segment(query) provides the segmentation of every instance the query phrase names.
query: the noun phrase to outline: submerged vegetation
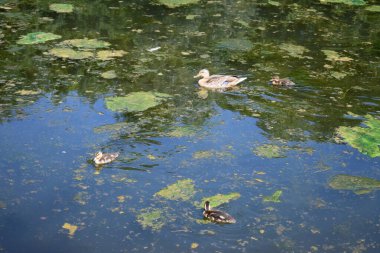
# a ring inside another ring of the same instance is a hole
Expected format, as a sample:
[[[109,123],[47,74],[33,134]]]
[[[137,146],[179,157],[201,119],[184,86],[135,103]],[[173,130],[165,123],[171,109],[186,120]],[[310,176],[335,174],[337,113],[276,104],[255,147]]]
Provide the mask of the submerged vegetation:
[[[333,177],[329,180],[329,186],[334,189],[339,190],[350,190],[357,194],[364,194],[369,193],[377,189],[380,189],[380,181],[372,178],[341,174]]]

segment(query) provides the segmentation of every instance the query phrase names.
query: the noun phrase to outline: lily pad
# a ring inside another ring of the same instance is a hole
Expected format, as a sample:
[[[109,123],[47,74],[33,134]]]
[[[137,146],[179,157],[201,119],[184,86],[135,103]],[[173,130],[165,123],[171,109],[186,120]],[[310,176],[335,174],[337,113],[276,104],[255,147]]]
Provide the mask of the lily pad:
[[[367,3],[363,0],[320,0],[321,3],[339,3],[349,5],[354,5],[361,6],[359,5],[364,5]]]
[[[109,70],[111,71],[108,71],[101,73],[101,77],[105,78],[106,79],[113,79],[117,77],[117,75],[115,71],[113,70]]]
[[[352,58],[348,57],[341,56],[340,54],[335,51],[331,50],[321,50],[326,56],[326,60],[331,61],[348,62],[353,60]]]
[[[217,45],[218,48],[231,50],[234,51],[248,51],[252,49],[253,48],[253,44],[250,40],[246,39],[227,39],[220,41]]]
[[[197,3],[200,1],[198,0],[158,0],[159,3],[166,6],[170,8],[174,8],[179,7],[185,5],[187,5]]]
[[[282,50],[287,52],[289,56],[297,58],[308,58],[303,55],[303,54],[307,52],[309,52],[309,50],[303,46],[299,45],[297,45],[289,43],[284,43],[279,46],[279,48]]]
[[[335,176],[330,179],[328,185],[332,188],[338,190],[350,190],[357,194],[362,194],[369,193],[375,190],[380,188],[380,181],[372,178],[355,176],[348,175],[344,174],[340,174]]]
[[[195,193],[195,189],[193,180],[189,179],[185,179],[175,182],[175,183],[164,188],[158,192],[154,194],[154,196],[158,196],[166,199],[173,200],[179,200],[186,201],[190,199]]]
[[[100,60],[113,60],[115,58],[124,56],[126,53],[125,51],[121,50],[101,50],[96,53],[96,58]]]
[[[281,158],[286,157],[285,153],[282,147],[276,145],[268,144],[264,144],[262,145],[257,147],[253,152],[257,155],[261,157],[270,158]]]
[[[274,192],[271,196],[267,196],[263,197],[263,201],[266,202],[281,202],[280,198],[282,194],[282,190],[278,190]]]
[[[171,97],[170,95],[164,93],[152,92],[133,92],[123,97],[109,97],[104,100],[108,109],[112,111],[120,111],[137,112],[144,111],[148,109],[156,106],[167,100],[167,99]]]
[[[372,12],[380,12],[380,5],[373,5],[366,7],[365,10]]]
[[[62,38],[60,37],[62,36],[51,33],[39,32],[34,32],[23,36],[15,43],[25,45],[32,44],[36,44],[43,43],[47,41],[59,39]]]
[[[57,57],[67,59],[72,59],[76,60],[85,59],[93,57],[93,53],[92,52],[80,51],[74,50],[70,48],[62,48],[56,47],[58,48],[53,48],[48,51],[48,54]]]
[[[155,208],[147,208],[140,210],[138,215],[137,216],[137,221],[144,229],[149,228],[155,231],[159,231],[165,224],[163,216],[163,211],[159,209]]]
[[[49,5],[49,9],[58,13],[69,13],[73,12],[74,7],[73,6],[72,4],[64,4],[54,3],[56,4],[51,4]]]
[[[78,39],[66,40],[61,43],[63,45],[81,48],[84,49],[89,49],[106,48],[110,46],[111,44],[107,42],[100,40],[94,39],[90,39],[84,38],[86,39]]]
[[[370,115],[365,115],[366,120],[362,123],[368,127],[362,127],[358,126],[354,127],[346,127],[342,126],[337,129],[338,135],[342,137],[344,141],[353,147],[357,149],[362,153],[367,155],[371,157],[375,157],[380,156],[380,120]]]
[[[240,193],[234,192],[227,194],[218,194],[213,196],[207,197],[202,198],[201,202],[195,202],[194,205],[199,207],[203,207],[205,201],[210,201],[211,206],[213,207],[217,207],[225,203],[227,203],[233,200],[240,198]]]

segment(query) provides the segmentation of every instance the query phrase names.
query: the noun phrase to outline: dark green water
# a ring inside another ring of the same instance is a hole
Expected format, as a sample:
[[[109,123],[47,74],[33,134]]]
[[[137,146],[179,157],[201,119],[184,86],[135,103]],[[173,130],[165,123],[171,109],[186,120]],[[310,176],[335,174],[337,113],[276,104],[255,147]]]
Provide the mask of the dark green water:
[[[336,129],[341,126],[360,126],[365,115],[380,116],[380,13],[364,10],[377,1],[368,1],[367,5],[322,4],[317,1],[284,1],[268,3],[264,1],[206,1],[173,9],[147,1],[71,1],[75,8],[73,13],[61,14],[49,11],[49,1],[0,1],[0,252],[315,252],[380,252],[380,192],[357,195],[351,191],[335,190],[329,187],[328,180],[339,173],[380,179],[380,158],[371,158],[346,144],[336,142]],[[73,60],[57,58],[46,53],[62,40],[86,38],[108,41],[112,49],[127,51],[126,56],[105,61],[93,59]],[[137,113],[118,113],[107,110],[105,97],[122,96],[135,91],[154,91],[170,94],[172,98],[156,107]],[[219,207],[235,217],[238,223],[232,225],[202,224],[202,209],[193,205],[203,197],[238,192],[241,197]],[[207,68],[213,73],[237,74],[249,77],[239,88],[231,91],[202,93],[193,77],[201,68]],[[193,179],[196,191],[189,201],[167,200],[153,195],[161,189],[182,179]],[[19,45],[15,43],[22,35],[38,31],[49,32],[63,36],[59,40],[33,45]],[[120,152],[120,157],[114,162],[97,170],[92,162],[93,154],[99,150]],[[290,77],[297,85],[293,88],[276,88],[267,84],[273,74]],[[137,218],[152,210],[159,210],[162,216],[145,228]],[[272,149],[280,148],[282,152],[277,159],[260,156],[257,149],[266,144]],[[278,190],[282,191],[281,202],[263,202],[263,198]],[[113,69],[118,76],[114,79],[104,79],[99,74]],[[79,227],[71,237],[62,226],[66,223]],[[328,60],[323,50],[331,50],[339,54],[334,61]],[[125,122],[121,127],[111,130],[105,126]],[[153,53],[147,50],[162,47]]]

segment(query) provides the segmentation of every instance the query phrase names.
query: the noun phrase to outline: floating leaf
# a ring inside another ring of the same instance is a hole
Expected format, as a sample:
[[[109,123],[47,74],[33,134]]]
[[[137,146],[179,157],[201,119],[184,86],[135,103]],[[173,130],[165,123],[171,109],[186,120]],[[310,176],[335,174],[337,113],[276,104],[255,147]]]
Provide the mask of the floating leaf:
[[[62,36],[51,33],[39,32],[34,32],[23,36],[15,43],[24,45],[31,44],[36,44],[43,43],[47,41],[59,39],[62,38],[60,37]]]
[[[64,223],[63,227],[62,225],[62,228],[67,229],[70,237],[74,236],[75,233],[78,228],[78,226],[67,223]]]
[[[364,5],[367,3],[363,0],[320,0],[321,3],[340,3],[348,5]]]
[[[84,38],[86,39],[78,39],[66,40],[61,43],[63,45],[81,48],[86,49],[90,49],[105,48],[110,46],[110,43],[103,41],[95,39],[90,39]]]
[[[355,176],[354,176],[342,174],[332,177],[329,181],[329,186],[334,189],[339,190],[350,190],[357,194],[362,194],[369,193],[376,189],[380,188],[380,181],[372,178]]]
[[[49,5],[49,9],[58,13],[69,13],[73,12],[74,7],[73,6],[72,4],[62,4],[54,3],[56,4],[51,4]]]
[[[126,53],[125,51],[121,50],[101,50],[96,53],[96,58],[100,60],[113,60],[115,58],[124,56]]]
[[[357,149],[362,153],[367,155],[371,157],[375,157],[380,156],[380,120],[375,118],[370,115],[365,115],[366,120],[362,123],[369,127],[362,127],[358,126],[354,127],[346,127],[342,126],[337,129],[338,135],[342,137],[344,141],[353,147]]]
[[[380,5],[373,5],[366,7],[365,10],[372,12],[380,12]]]
[[[240,193],[234,192],[227,194],[218,194],[213,196],[207,197],[202,198],[201,202],[195,202],[194,205],[199,207],[203,207],[205,201],[210,201],[210,205],[213,207],[217,207],[225,203],[227,203],[233,200],[240,198]]]
[[[326,60],[330,61],[334,61],[347,62],[354,60],[353,59],[349,57],[344,57],[340,56],[340,54],[332,50],[321,50],[326,56]]]
[[[109,97],[104,100],[108,109],[114,111],[120,111],[137,112],[144,111],[148,109],[156,106],[167,100],[167,99],[171,97],[170,95],[164,93],[152,92],[133,92],[123,97]]]
[[[286,157],[285,154],[284,150],[280,146],[269,144],[265,144],[256,148],[253,152],[257,155],[262,157],[271,158],[281,158]]]
[[[101,74],[101,78],[102,77],[106,79],[113,79],[117,77],[117,75],[115,71],[113,70],[111,70],[109,71],[104,72]]]
[[[150,228],[155,231],[159,231],[165,224],[163,217],[163,211],[159,209],[155,208],[146,208],[139,211],[139,215],[137,216],[137,220],[140,225],[145,229]]]
[[[297,58],[304,58],[306,57],[302,55],[305,53],[310,51],[309,50],[303,46],[293,44],[289,43],[284,43],[279,46],[280,49],[285,51],[287,52],[289,56]]]
[[[282,194],[282,190],[278,190],[274,192],[271,196],[267,196],[263,197],[263,201],[266,202],[281,202],[280,198]]]
[[[85,59],[93,57],[93,53],[91,52],[82,51],[78,51],[68,48],[53,48],[48,51],[48,54],[57,57],[67,59],[71,59],[76,60]]]
[[[234,51],[248,51],[252,49],[253,47],[253,45],[251,41],[247,39],[227,39],[220,41],[217,45],[218,48],[231,50]]]
[[[154,196],[158,196],[164,198],[172,200],[179,200],[186,201],[190,199],[195,193],[195,189],[193,180],[189,179],[185,179],[175,182],[175,183],[164,188],[158,192],[154,194]]]
[[[174,8],[179,7],[185,5],[197,3],[200,1],[198,0],[158,0],[159,3],[164,5],[170,8]]]

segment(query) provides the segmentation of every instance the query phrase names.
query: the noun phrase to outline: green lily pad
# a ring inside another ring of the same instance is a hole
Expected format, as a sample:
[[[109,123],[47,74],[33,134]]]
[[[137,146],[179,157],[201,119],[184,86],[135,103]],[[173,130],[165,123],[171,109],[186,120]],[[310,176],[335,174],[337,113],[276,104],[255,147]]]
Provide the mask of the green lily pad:
[[[278,190],[274,192],[271,196],[267,196],[263,197],[263,201],[266,202],[281,202],[280,198],[282,194],[282,190]]]
[[[146,208],[141,210],[140,210],[138,215],[137,216],[137,221],[144,229],[149,228],[155,231],[159,231],[165,224],[165,222],[163,216],[163,211],[159,209],[155,208]]]
[[[380,5],[373,5],[366,7],[365,10],[372,12],[380,12]]]
[[[148,109],[156,106],[167,100],[167,99],[171,97],[170,95],[164,93],[152,92],[131,92],[127,96],[119,97],[109,97],[105,99],[105,103],[107,108],[112,111],[118,111],[139,112],[144,111]]]
[[[240,198],[240,193],[234,192],[227,194],[218,194],[213,196],[207,197],[202,198],[201,202],[195,202],[194,205],[201,208],[204,205],[205,201],[210,201],[210,203],[213,208],[229,202],[232,200],[234,200]]]
[[[349,5],[354,5],[361,6],[359,5],[364,5],[367,3],[363,0],[320,0],[321,3],[339,3]]]
[[[73,6],[72,4],[62,4],[54,3],[56,4],[51,4],[49,5],[49,9],[58,13],[69,13],[73,12],[74,7]]]
[[[117,77],[117,75],[115,71],[113,70],[109,70],[111,71],[108,71],[101,73],[101,77],[105,78],[106,79],[113,79]]]
[[[221,49],[225,49],[235,51],[248,51],[252,49],[253,48],[253,44],[250,40],[246,39],[226,39],[217,43],[217,47]]]
[[[357,149],[362,153],[367,155],[371,157],[375,157],[380,156],[380,120],[370,115],[365,115],[366,120],[362,123],[368,127],[362,127],[358,126],[354,127],[345,127],[343,126],[338,128],[337,131],[338,135],[342,137],[344,141],[353,147]]]
[[[268,144],[264,144],[262,145],[257,147],[253,152],[257,155],[261,157],[270,158],[281,158],[286,157],[285,152],[282,147],[276,145]]]
[[[380,188],[380,181],[372,178],[363,177],[347,175],[345,174],[341,174],[335,176],[330,179],[328,185],[332,188],[338,190],[350,190],[357,194],[364,194],[369,193],[379,188]]]
[[[195,189],[193,180],[189,179],[185,179],[175,182],[175,183],[164,188],[158,192],[154,194],[154,196],[158,196],[166,199],[173,200],[179,200],[186,201],[193,197],[195,193]]]
[[[39,32],[34,32],[23,36],[15,43],[25,45],[32,44],[36,44],[43,43],[47,41],[59,39],[62,38],[60,37],[62,36],[51,33]]]
[[[86,39],[78,39],[66,40],[61,43],[63,45],[80,48],[85,49],[89,49],[106,48],[110,46],[111,44],[107,42],[100,40],[94,39],[90,39],[84,38]]]
[[[200,1],[198,0],[158,0],[159,3],[166,6],[170,8],[174,8],[186,5],[197,3]]]
[[[284,43],[279,46],[279,48],[282,50],[287,52],[289,56],[297,58],[307,58],[302,54],[309,52],[309,50],[303,46],[299,45],[297,45],[289,43]]]
[[[48,51],[48,54],[57,57],[67,59],[72,59],[76,60],[85,59],[93,57],[93,53],[92,52],[80,51],[74,50],[70,48],[62,48],[56,47],[58,48],[53,48]]]
[[[125,55],[126,53],[125,51],[121,50],[101,50],[96,53],[96,58],[100,60],[113,60],[115,58],[121,57]]]

